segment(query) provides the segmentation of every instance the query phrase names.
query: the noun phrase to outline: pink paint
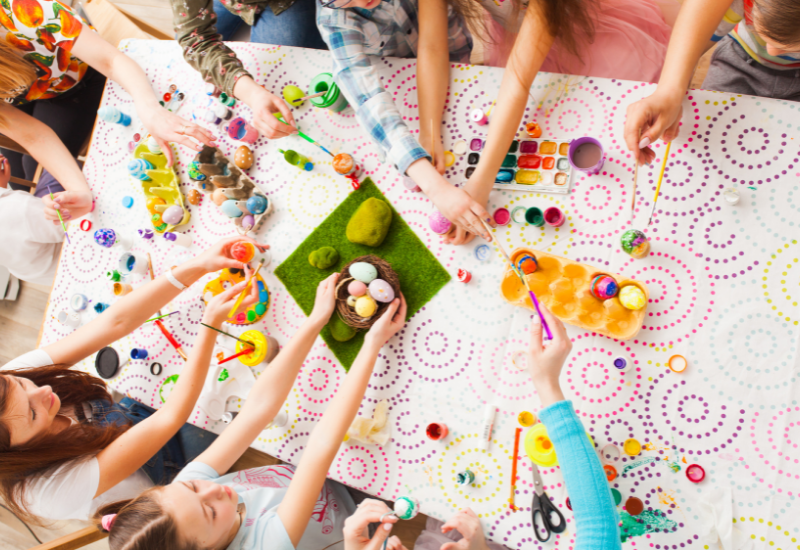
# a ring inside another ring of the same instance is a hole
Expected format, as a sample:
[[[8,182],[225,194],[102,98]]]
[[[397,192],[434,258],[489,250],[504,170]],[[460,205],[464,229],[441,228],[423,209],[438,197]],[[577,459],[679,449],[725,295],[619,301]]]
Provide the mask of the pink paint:
[[[534,141],[522,141],[520,145],[520,154],[532,154],[538,152],[538,142]]]
[[[494,221],[499,225],[506,225],[511,221],[511,216],[509,210],[501,207],[496,210],[493,215]]]
[[[705,471],[699,464],[693,464],[688,466],[686,470],[686,475],[689,480],[695,483],[701,482],[705,477]]]
[[[562,225],[565,221],[565,217],[563,213],[559,208],[555,207],[548,207],[544,212],[544,216],[545,222],[549,225],[553,227],[558,227]]]

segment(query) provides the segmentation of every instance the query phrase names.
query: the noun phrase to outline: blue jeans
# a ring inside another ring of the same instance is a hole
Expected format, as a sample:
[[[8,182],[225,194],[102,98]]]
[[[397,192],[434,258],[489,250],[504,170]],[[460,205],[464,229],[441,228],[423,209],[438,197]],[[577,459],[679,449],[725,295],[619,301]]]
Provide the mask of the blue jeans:
[[[316,0],[296,0],[289,9],[276,16],[268,6],[258,15],[255,23],[251,29],[250,42],[301,47],[324,50],[328,48],[323,40],[316,25]],[[228,11],[219,0],[214,0],[214,10],[217,17],[217,29],[224,41],[229,41],[235,32],[243,22],[241,18]]]

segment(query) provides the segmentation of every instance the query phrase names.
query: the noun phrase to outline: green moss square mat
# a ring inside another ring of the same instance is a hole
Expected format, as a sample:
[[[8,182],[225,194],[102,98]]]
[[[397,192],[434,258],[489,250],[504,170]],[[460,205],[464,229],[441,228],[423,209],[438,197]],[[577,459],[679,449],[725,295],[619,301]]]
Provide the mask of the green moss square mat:
[[[408,307],[407,318],[411,317],[433,297],[451,278],[449,274],[411,229],[392,207],[393,217],[388,234],[382,244],[376,248],[350,243],[345,234],[347,223],[360,204],[372,196],[390,203],[371,180],[367,177],[361,185],[360,189],[351,193],[307,238],[274,272],[307,316],[312,311],[318,284],[333,272],[337,272],[351,260],[362,255],[373,254],[386,260],[398,275],[402,291],[406,298]],[[339,342],[333,339],[327,326],[320,334],[347,372],[363,344],[364,333],[360,332],[348,342]],[[331,246],[339,252],[339,261],[329,269],[321,270],[311,266],[308,260],[309,254],[324,246]]]

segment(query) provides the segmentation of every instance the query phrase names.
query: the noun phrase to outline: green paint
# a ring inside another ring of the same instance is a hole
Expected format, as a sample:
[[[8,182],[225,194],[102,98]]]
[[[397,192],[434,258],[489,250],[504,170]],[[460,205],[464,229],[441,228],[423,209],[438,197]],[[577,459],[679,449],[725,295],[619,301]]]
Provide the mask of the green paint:
[[[672,470],[675,474],[676,473],[680,472],[682,468],[681,468],[680,464],[676,461],[670,461],[666,463]]]
[[[218,380],[220,382],[224,381],[229,378],[229,372],[226,370],[228,369],[223,369],[220,374]]]
[[[169,395],[165,396],[164,388],[168,388],[166,393],[171,393],[172,390],[174,390],[174,387],[169,387],[177,383],[179,376],[178,374],[167,377],[159,390],[159,397],[162,403],[165,403],[168,396]]]
[[[411,317],[431,299],[451,278],[449,274],[400,216],[394,209],[389,231],[383,242],[376,248],[355,244],[346,239],[345,229],[354,212],[368,198],[373,197],[389,203],[374,183],[368,178],[363,181],[359,190],[351,193],[308,237],[282,264],[275,269],[275,274],[307,315],[312,311],[318,285],[330,272],[312,268],[308,262],[308,255],[322,246],[332,246],[339,252],[340,260],[330,268],[339,271],[347,263],[359,256],[373,254],[386,260],[398,275],[402,291],[407,301],[407,319]],[[349,369],[363,344],[363,331],[345,343],[334,340],[327,325],[322,331],[321,336],[345,369]]]
[[[653,533],[663,533],[675,531],[677,528],[677,523],[667,518],[663,513],[658,510],[645,510],[637,516],[632,516],[624,510],[620,512],[622,523],[620,530],[621,542],[626,542],[628,538]]]
[[[648,457],[642,460],[634,462],[626,466],[623,470],[621,476],[623,476],[628,472],[632,470],[654,462],[658,459],[652,457]]]

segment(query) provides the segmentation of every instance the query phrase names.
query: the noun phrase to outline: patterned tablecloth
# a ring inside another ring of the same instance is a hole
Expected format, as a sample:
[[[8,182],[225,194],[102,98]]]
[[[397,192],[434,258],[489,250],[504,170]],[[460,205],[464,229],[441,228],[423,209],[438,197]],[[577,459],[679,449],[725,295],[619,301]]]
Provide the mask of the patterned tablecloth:
[[[526,120],[536,118],[547,137],[597,136],[604,145],[607,159],[599,176],[575,175],[570,195],[493,191],[490,207],[560,206],[569,219],[560,229],[511,226],[494,231],[508,249],[525,244],[647,282],[652,296],[644,326],[637,338],[623,343],[568,326],[575,347],[562,373],[562,385],[598,446],[636,438],[647,446],[639,458],[621,458],[616,467],[636,466],[612,483],[625,499],[633,495],[645,502],[647,521],[630,525],[629,547],[703,548],[717,506],[720,528],[758,548],[799,548],[800,418],[797,353],[800,252],[798,245],[800,142],[796,104],[706,92],[689,92],[684,102],[684,125],[671,153],[656,215],[649,232],[653,251],[648,258],[636,261],[620,251],[619,236],[629,227],[633,163],[621,140],[626,106],[653,91],[653,85],[540,73],[533,86]],[[299,126],[328,147],[352,152],[407,222],[449,271],[465,268],[474,274],[470,284],[450,283],[429,302],[383,350],[361,409],[369,416],[378,400],[389,399],[392,441],[384,447],[344,443],[328,475],[351,486],[388,499],[412,494],[427,514],[445,519],[466,505],[479,512],[488,536],[513,548],[570,548],[575,542],[574,521],[565,504],[567,495],[559,469],[541,469],[549,494],[568,518],[568,531],[543,546],[532,535],[530,509],[532,486],[530,463],[521,452],[516,500],[522,511],[512,513],[507,505],[517,413],[540,408],[529,375],[514,368],[511,356],[527,347],[530,311],[505,304],[498,291],[503,263],[498,253],[482,264],[472,255],[476,244],[455,248],[441,245],[426,222],[432,206],[424,195],[407,191],[395,169],[383,163],[350,110],[339,114],[305,105],[294,111]],[[334,175],[328,157],[299,137],[275,142],[259,139],[251,175],[276,205],[257,237],[272,246],[274,262],[262,272],[273,294],[269,313],[255,326],[285,344],[305,318],[272,271],[352,190],[348,182]],[[95,227],[111,227],[127,235],[149,225],[139,185],[127,175],[128,145],[138,123],[130,96],[110,81],[104,101],[134,116],[130,129],[99,121],[85,170],[98,204],[90,217]],[[264,431],[254,446],[296,465],[310,434],[346,374],[319,339],[284,406],[291,420],[285,427]],[[99,247],[73,224],[52,295],[49,313],[56,316],[76,291],[108,304],[114,300],[105,272],[115,266],[120,252]],[[151,324],[118,342],[120,352],[143,346],[165,366],[163,374],[153,377],[141,360],[128,364],[111,384],[144,403],[159,407],[179,373],[183,362]],[[477,106],[487,110],[498,93],[502,72],[491,68],[453,65],[444,125],[445,147],[486,130],[469,122],[468,113]],[[290,83],[305,88],[314,75],[331,69],[325,52],[249,44],[231,45],[258,81],[277,92]],[[201,117],[209,102],[199,75],[186,65],[175,42],[129,41],[121,48],[143,66],[161,94],[174,82],[187,96],[181,114]],[[191,210],[192,251],[162,242],[136,241],[135,250],[151,252],[157,274],[234,231],[232,223],[206,198]],[[413,130],[418,128],[414,61],[387,59],[379,64],[380,77]],[[163,311],[181,310],[167,323],[180,342],[190,349],[202,315],[201,284],[196,284]],[[659,163],[640,169],[636,228],[646,225]],[[482,451],[478,439],[486,403],[499,407],[490,451]],[[283,162],[277,148],[292,148],[313,158],[315,170],[305,173]],[[446,422],[451,433],[442,443],[427,440],[423,428],[431,421]],[[71,331],[48,315],[42,344],[59,340]],[[684,354],[690,365],[684,374],[673,374],[665,365],[672,354]],[[690,463],[702,464],[708,477],[695,486],[683,474]],[[182,147],[177,170],[186,192],[190,187],[186,168],[193,155]],[[458,488],[454,475],[467,467],[477,473],[474,488]],[[626,375],[615,372],[610,359],[626,353],[636,364]],[[196,410],[190,421],[217,433],[225,427]],[[737,187],[743,198],[737,206],[727,205],[720,192],[727,186]],[[446,176],[460,184],[468,158],[462,155]],[[238,144],[224,136],[221,147],[231,157]],[[121,202],[129,194],[137,203],[128,211]],[[249,109],[238,103],[235,113],[248,117]],[[84,323],[97,315],[91,310],[82,314]],[[669,464],[675,461],[684,469],[675,474]],[[134,287],[146,282],[144,276],[134,276]],[[94,372],[91,358],[80,367]]]

